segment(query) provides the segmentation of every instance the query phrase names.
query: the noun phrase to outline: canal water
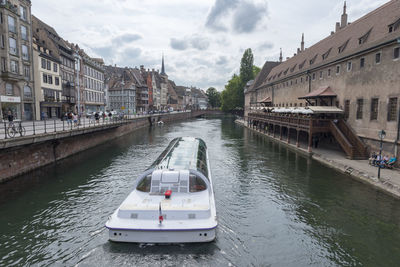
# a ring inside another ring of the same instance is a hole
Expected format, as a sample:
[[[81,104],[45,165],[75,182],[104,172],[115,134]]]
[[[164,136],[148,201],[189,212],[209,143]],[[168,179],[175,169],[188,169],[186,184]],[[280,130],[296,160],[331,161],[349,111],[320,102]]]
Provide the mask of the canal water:
[[[24,266],[28,265],[51,266],[253,266],[400,266],[400,202],[370,188],[266,138],[234,124],[232,117],[209,119],[200,119],[143,129],[126,136],[77,155],[59,163],[0,186],[0,266]],[[215,242],[203,244],[167,245],[122,244],[109,242],[104,224],[110,214],[114,211],[130,192],[137,176],[151,164],[172,139],[179,136],[194,136],[203,138],[208,145],[214,184],[219,225]]]

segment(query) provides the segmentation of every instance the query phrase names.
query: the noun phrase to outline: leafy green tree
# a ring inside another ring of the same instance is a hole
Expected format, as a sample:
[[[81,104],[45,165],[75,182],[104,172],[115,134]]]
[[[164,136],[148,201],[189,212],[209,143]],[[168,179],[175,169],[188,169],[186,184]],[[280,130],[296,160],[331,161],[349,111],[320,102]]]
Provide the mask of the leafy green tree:
[[[242,91],[241,84],[241,80],[239,76],[235,74],[234,74],[231,79],[225,87],[225,89],[221,94],[221,107],[223,111],[230,111],[241,107],[241,99],[240,92]]]
[[[246,49],[242,57],[240,67],[240,78],[242,82],[242,85],[245,86],[247,82],[255,78],[254,77],[253,65],[254,59],[251,48],[247,48],[249,49]]]
[[[253,66],[253,70],[254,78],[256,77],[261,70],[262,69],[256,66]]]
[[[207,89],[206,94],[208,98],[208,103],[210,107],[215,108],[220,107],[221,105],[221,96],[220,92],[219,92],[213,87],[211,87]]]

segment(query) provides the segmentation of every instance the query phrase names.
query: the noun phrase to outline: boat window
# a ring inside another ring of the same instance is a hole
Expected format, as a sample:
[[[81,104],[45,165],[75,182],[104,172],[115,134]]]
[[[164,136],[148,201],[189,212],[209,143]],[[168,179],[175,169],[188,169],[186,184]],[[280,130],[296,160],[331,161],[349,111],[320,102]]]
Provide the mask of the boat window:
[[[189,178],[189,190],[191,193],[196,192],[198,192],[203,191],[207,189],[207,186],[205,182],[200,178],[194,175],[190,175]]]
[[[139,191],[146,192],[150,192],[151,178],[152,176],[150,175],[148,175],[140,181],[136,189]]]

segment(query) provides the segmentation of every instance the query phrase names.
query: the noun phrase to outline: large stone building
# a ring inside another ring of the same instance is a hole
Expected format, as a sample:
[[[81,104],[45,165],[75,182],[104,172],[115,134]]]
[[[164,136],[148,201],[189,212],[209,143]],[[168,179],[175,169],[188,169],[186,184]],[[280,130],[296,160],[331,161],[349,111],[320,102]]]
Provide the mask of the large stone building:
[[[82,113],[90,113],[98,111],[105,111],[104,78],[104,63],[103,59],[99,58],[93,58],[88,55],[84,50],[75,45],[74,49],[77,54],[79,54],[79,58],[77,60],[81,63],[77,64],[80,66],[79,71],[79,75],[80,79],[79,82],[80,92],[79,99]]]
[[[374,150],[378,147],[378,132],[383,129],[386,133],[384,149],[390,153],[396,153],[399,139],[400,60],[400,0],[393,0],[349,24],[347,20],[346,5],[344,5],[341,22],[336,23],[335,31],[327,37],[308,48],[304,48],[304,39],[294,56],[282,62],[267,62],[253,84],[245,93],[245,117],[251,107],[257,105],[261,102],[265,102],[274,107],[298,107],[312,105],[336,106],[344,110],[344,115],[348,123],[363,140]]]
[[[0,2],[0,62],[1,66],[0,89],[0,118],[1,120],[10,110],[13,114],[16,119],[30,120],[34,118],[34,99],[33,88],[32,47],[31,6],[31,1],[27,0],[5,0]]]
[[[129,114],[134,114],[136,111],[136,93],[137,83],[136,79],[130,69],[126,68],[122,68],[110,66],[106,66],[105,71],[106,81],[107,81],[109,104],[108,109]]]

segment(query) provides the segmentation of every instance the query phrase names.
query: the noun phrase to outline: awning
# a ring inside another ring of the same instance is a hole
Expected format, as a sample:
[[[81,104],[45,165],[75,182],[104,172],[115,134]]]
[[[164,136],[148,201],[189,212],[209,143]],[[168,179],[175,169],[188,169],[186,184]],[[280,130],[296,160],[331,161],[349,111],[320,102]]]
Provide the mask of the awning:
[[[341,109],[337,107],[333,106],[309,106],[308,108],[312,111],[313,111],[314,114],[327,113],[333,114],[334,113],[343,113],[345,112]]]
[[[329,97],[327,98],[332,98],[337,96],[337,94],[333,92],[333,91],[329,86],[325,86],[313,91],[306,95],[298,98],[299,99],[311,99]]]
[[[259,103],[271,103],[272,101],[271,96],[270,98],[269,96],[265,98],[258,102]]]

